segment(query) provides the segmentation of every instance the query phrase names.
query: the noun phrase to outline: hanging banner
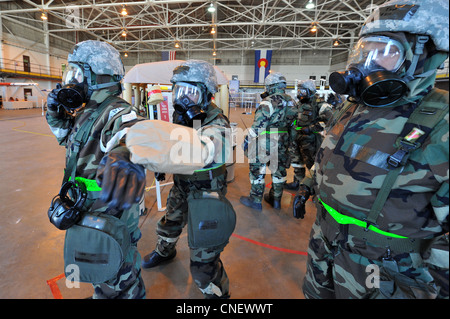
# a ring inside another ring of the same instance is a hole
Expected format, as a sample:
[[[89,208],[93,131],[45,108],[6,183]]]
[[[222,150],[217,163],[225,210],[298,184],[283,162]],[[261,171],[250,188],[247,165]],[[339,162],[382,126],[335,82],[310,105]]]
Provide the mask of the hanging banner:
[[[255,50],[255,63],[254,82],[257,83],[264,83],[264,81],[265,77],[269,74],[271,62],[272,52],[272,50],[267,50],[263,49],[265,50]]]

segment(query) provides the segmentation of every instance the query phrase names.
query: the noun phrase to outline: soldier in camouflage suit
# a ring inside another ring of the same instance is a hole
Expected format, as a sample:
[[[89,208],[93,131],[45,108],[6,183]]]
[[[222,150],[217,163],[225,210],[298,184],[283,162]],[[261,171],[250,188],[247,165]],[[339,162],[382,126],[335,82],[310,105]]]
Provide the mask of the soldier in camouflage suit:
[[[225,157],[223,160],[210,162],[207,166],[191,175],[173,174],[174,184],[168,196],[166,212],[157,225],[158,242],[154,251],[144,257],[142,263],[143,268],[152,268],[162,263],[173,259],[176,255],[176,244],[183,229],[186,225],[188,220],[188,201],[192,198],[200,198],[204,193],[211,194],[216,193],[224,197],[227,191]],[[213,94],[217,92],[218,87],[214,68],[211,64],[200,60],[189,60],[174,69],[171,81],[174,85],[173,90],[174,107],[173,122],[181,125],[190,126],[201,131],[209,129],[217,133],[217,139],[224,138],[225,131],[230,128],[229,120],[223,113],[211,100]],[[206,299],[230,298],[229,281],[220,257],[220,254],[226,246],[228,241],[211,248],[190,248],[190,270],[194,280]],[[162,181],[165,177],[163,173],[157,173],[157,178]],[[220,145],[231,145],[223,141]],[[189,215],[197,212],[189,210]],[[188,231],[188,237],[192,235]]]
[[[54,89],[48,96],[46,119],[59,144],[66,147],[66,165],[74,150],[79,147],[74,142],[74,135],[101,106],[101,111],[96,118],[88,139],[79,149],[75,170],[75,181],[84,184],[88,192],[87,199],[83,207],[84,212],[99,212],[112,215],[126,221],[131,238],[132,247],[124,258],[124,262],[115,279],[104,283],[94,284],[94,298],[145,298],[145,287],[140,274],[140,255],[137,249],[137,243],[141,236],[138,226],[139,216],[139,202],[143,195],[145,184],[145,170],[140,165],[132,164],[129,160],[129,153],[123,139],[128,128],[139,120],[130,104],[118,97],[122,90],[120,80],[124,75],[124,68],[118,52],[107,43],[89,40],[77,44],[68,58],[69,65],[63,77],[63,88]],[[65,97],[57,94],[65,87],[75,89],[84,97],[85,106],[75,109],[67,106],[67,100],[61,101]],[[128,186],[114,190],[114,180],[110,179],[112,163],[125,175],[116,181]],[[107,179],[111,181],[100,187]],[[107,99],[111,102],[102,104]]]
[[[299,182],[305,177],[305,165],[309,170],[313,165],[315,156],[323,139],[322,131],[332,115],[332,107],[327,103],[321,102],[317,102],[316,97],[316,87],[313,80],[303,80],[298,83],[299,110],[295,125],[291,129],[291,142],[289,148],[289,154],[291,158],[291,165],[294,169],[294,179],[292,183],[285,183],[285,189],[297,190],[299,186]]]
[[[372,88],[364,83],[364,75],[361,83],[367,86],[366,91],[340,85],[339,78],[349,77],[352,72],[330,75],[330,84],[335,92],[350,95],[350,100],[335,119],[323,142],[316,159],[314,176],[304,180],[294,204],[294,213],[304,210],[304,204],[311,193],[315,194],[317,217],[311,233],[308,254],[307,271],[303,286],[306,298],[448,298],[449,270],[448,240],[449,222],[449,178],[448,174],[449,138],[448,92],[432,89],[436,78],[436,69],[448,58],[449,46],[448,22],[449,6],[448,1],[414,0],[394,0],[384,4],[374,11],[362,28],[359,41],[349,59],[348,71],[360,62],[375,62],[383,68],[373,72],[362,68],[362,74],[373,79],[375,74],[397,88],[406,87],[398,96],[380,82],[374,84],[382,93],[377,100],[363,94]],[[421,103],[428,103],[419,120],[440,114],[433,127],[405,125],[414,109],[420,107]],[[399,173],[393,184],[386,177]],[[374,56],[376,47],[386,55]],[[388,51],[382,50],[383,43],[392,45]],[[385,183],[390,184],[389,193],[381,185]],[[372,211],[381,212],[374,221]],[[416,137],[421,145],[414,143]]]
[[[296,107],[295,103],[290,96],[285,93],[286,85],[286,78],[280,73],[270,73],[265,80],[265,84],[267,96],[261,102],[255,113],[254,121],[248,133],[244,148],[248,148],[248,154],[250,170],[249,174],[251,186],[250,196],[242,196],[239,201],[246,206],[259,210],[262,210],[262,201],[265,185],[265,176],[267,165],[272,170],[272,185],[270,191],[263,197],[267,202],[276,209],[281,209],[281,200],[284,184],[286,180],[286,167],[288,164],[288,156],[287,152],[289,140],[289,130],[296,114]]]

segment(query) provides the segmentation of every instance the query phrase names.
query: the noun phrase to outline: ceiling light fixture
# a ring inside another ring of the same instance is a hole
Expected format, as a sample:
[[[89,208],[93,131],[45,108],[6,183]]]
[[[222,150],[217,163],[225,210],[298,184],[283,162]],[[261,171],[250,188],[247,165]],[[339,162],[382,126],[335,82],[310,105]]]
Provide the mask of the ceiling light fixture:
[[[126,31],[124,30],[123,30],[121,35],[124,37],[128,36],[127,35]]]
[[[180,46],[181,45],[177,42],[175,42],[175,48],[179,48]]]
[[[207,10],[208,12],[212,13],[216,11],[215,7],[214,7],[213,3],[210,3],[210,5]]]
[[[124,16],[126,16],[128,13],[125,7],[122,7],[121,15]]]
[[[213,51],[212,55],[215,56],[216,56],[216,51]]]
[[[48,18],[46,14],[44,13],[46,12],[42,12],[41,17],[39,17],[43,20],[47,20]]]
[[[215,34],[216,32],[214,27],[213,26],[210,32],[211,34]]]
[[[317,28],[315,24],[314,24],[311,29],[310,31],[313,32],[317,32]]]
[[[126,51],[124,54],[125,57],[128,57],[128,55]]]
[[[339,41],[336,39],[333,44],[333,46],[339,46]]]
[[[315,6],[312,0],[308,0],[310,1],[306,4],[305,8],[306,6],[306,9],[313,9]]]

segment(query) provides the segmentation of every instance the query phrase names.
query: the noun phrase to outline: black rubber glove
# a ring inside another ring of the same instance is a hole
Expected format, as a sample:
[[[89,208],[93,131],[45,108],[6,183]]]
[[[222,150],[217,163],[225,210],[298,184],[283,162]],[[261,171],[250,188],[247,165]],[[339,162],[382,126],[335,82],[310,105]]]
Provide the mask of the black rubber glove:
[[[66,114],[64,107],[63,107],[59,101],[58,102],[57,95],[58,93],[61,88],[61,84],[58,83],[55,89],[54,89],[48,94],[47,99],[47,106],[48,112],[52,117],[57,118],[64,118]]]
[[[302,129],[300,131],[301,134],[307,135],[311,134],[311,130],[309,126],[304,126],[306,127],[302,127]]]
[[[155,175],[155,179],[158,181],[164,181],[165,179],[165,173],[163,173],[155,172],[154,175]]]
[[[307,186],[303,184],[301,184],[297,195],[295,196],[293,206],[293,216],[298,219],[303,219],[305,215],[306,211],[305,205],[311,194],[310,188]]]
[[[99,186],[102,187],[100,198],[103,202],[107,203],[110,208],[122,209],[123,210],[130,208],[134,203],[139,203],[144,193],[146,180],[145,169],[140,165],[130,162],[128,154],[121,152],[114,152],[104,156],[100,162],[97,172],[96,180]]]

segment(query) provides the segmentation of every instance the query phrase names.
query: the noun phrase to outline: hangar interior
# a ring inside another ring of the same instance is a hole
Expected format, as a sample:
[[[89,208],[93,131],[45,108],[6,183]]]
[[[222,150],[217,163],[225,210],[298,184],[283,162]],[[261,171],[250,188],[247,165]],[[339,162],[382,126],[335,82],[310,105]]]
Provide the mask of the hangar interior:
[[[103,0],[66,1],[60,0],[23,0],[19,1],[0,1],[0,156],[0,239],[0,298],[47,299],[59,298],[70,299],[86,298],[92,294],[92,285],[82,283],[76,287],[65,284],[63,255],[64,233],[49,223],[47,213],[50,202],[59,190],[63,174],[65,149],[58,145],[44,118],[46,96],[59,81],[67,62],[67,56],[74,44],[86,40],[98,40],[108,42],[120,52],[127,72],[137,65],[162,61],[163,52],[174,51],[176,60],[198,59],[207,61],[218,67],[228,79],[239,81],[236,100],[228,90],[225,98],[215,97],[228,116],[242,131],[251,126],[257,99],[244,104],[245,94],[259,95],[263,90],[263,82],[254,82],[255,50],[272,50],[271,71],[283,73],[287,78],[289,90],[293,90],[297,80],[314,79],[318,89],[329,90],[327,80],[330,73],[345,68],[348,54],[357,38],[360,27],[376,6],[385,0],[240,0],[236,1],[164,0],[123,1]],[[237,213],[237,226],[221,257],[230,280],[231,298],[254,299],[304,299],[301,287],[306,268],[308,237],[316,214],[314,203],[308,200],[306,217],[301,220],[292,218],[292,201],[296,192],[284,190],[281,210],[275,210],[263,201],[263,211],[255,211],[239,203],[239,196],[248,195],[250,188],[248,163],[235,162],[231,169],[234,178],[229,182],[227,196]],[[189,252],[185,229],[177,246],[178,256],[171,262],[154,269],[142,271],[148,299],[201,299],[202,295],[189,274]],[[164,213],[159,207],[153,172],[147,172],[146,210],[140,218],[140,227],[143,235],[137,246],[142,256],[153,250],[156,243],[156,223]],[[436,86],[448,89],[448,59],[443,70],[439,70]],[[161,202],[164,207],[171,186],[172,176],[168,175],[161,185]],[[125,91],[130,102],[139,104],[137,89],[128,84]],[[270,175],[266,175],[266,192],[270,186]],[[288,170],[288,182],[292,180],[293,168]]]

